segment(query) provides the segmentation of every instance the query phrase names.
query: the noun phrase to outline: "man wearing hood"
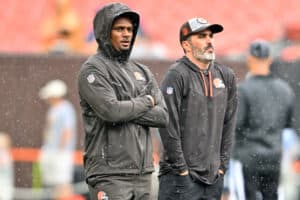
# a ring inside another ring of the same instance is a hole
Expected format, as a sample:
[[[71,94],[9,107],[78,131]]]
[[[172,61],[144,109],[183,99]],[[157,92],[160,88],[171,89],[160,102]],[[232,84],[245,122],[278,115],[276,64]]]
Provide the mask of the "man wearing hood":
[[[84,163],[86,179],[92,199],[150,199],[151,187],[151,174],[154,170],[152,156],[152,145],[150,131],[150,127],[165,127],[168,121],[168,112],[162,95],[152,73],[146,66],[129,60],[130,55],[139,25],[139,15],[129,9],[125,4],[115,3],[104,6],[98,11],[94,19],[94,34],[99,47],[96,54],[88,58],[81,68],[78,79],[78,86],[85,132]]]

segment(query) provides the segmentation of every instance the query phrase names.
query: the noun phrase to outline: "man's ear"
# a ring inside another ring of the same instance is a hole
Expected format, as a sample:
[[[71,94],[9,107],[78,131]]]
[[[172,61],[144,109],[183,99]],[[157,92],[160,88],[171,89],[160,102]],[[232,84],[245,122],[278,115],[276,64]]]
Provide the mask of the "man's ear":
[[[181,42],[181,45],[185,52],[189,52],[190,50],[190,43],[186,40],[185,40]]]

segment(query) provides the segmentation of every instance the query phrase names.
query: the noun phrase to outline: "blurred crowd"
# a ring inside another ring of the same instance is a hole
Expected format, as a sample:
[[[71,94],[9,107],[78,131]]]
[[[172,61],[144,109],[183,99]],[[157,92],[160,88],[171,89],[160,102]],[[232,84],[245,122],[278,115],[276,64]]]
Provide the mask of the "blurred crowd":
[[[97,51],[97,45],[92,28],[86,34],[83,30],[84,24],[79,15],[74,8],[70,0],[52,0],[52,11],[43,21],[40,27],[40,43],[42,51],[48,53],[55,53],[76,54],[91,55]],[[296,19],[288,20],[282,27],[282,35],[275,40],[270,41],[274,51],[272,53],[274,57],[279,57],[286,61],[291,61],[300,57],[300,38],[299,33],[300,25],[300,21]],[[170,51],[165,44],[154,39],[148,32],[146,26],[142,23],[139,29],[131,57],[135,59],[149,59],[162,60],[170,58]],[[243,52],[232,54],[228,54],[228,58],[241,59]]]
[[[83,23],[80,17],[76,12],[72,6],[72,2],[69,0],[53,0],[53,12],[49,16],[44,19],[40,29],[41,31],[41,43],[42,51],[48,53],[52,53],[78,54],[89,55],[97,51],[97,43],[96,43],[93,31],[91,30],[85,35],[83,28]],[[165,46],[161,43],[157,41],[154,41],[144,29],[142,25],[138,32],[136,40],[136,44],[131,56],[137,59],[167,59],[167,50]]]

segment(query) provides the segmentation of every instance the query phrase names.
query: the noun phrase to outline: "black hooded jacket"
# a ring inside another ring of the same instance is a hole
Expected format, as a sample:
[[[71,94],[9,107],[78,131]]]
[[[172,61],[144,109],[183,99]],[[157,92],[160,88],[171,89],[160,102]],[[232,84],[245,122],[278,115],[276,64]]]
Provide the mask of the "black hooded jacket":
[[[209,184],[214,184],[220,176],[217,170],[221,169],[225,172],[228,166],[233,139],[237,102],[235,77],[232,70],[227,67],[212,62],[207,72],[200,72],[202,71],[185,56],[173,64],[163,80],[161,88],[163,94],[167,105],[170,117],[169,127],[160,129],[160,133],[165,150],[163,158],[160,164],[161,168],[160,171],[162,175],[171,171],[178,174],[183,171],[188,170],[193,179]]]
[[[116,3],[107,6],[99,10],[94,20],[94,33],[99,46],[98,53],[92,56],[83,64],[79,73],[78,82],[78,86],[85,133],[84,156],[84,164],[87,181],[89,185],[95,185],[101,177],[116,174],[138,174],[149,173],[153,171],[152,150],[152,145],[150,131],[150,127],[164,127],[168,121],[168,116],[166,106],[161,93],[153,75],[147,67],[141,64],[128,60],[137,31],[139,22],[139,18],[138,14],[132,11],[126,6],[120,3]],[[133,37],[130,50],[119,52],[114,49],[110,40],[110,33],[114,20],[120,16],[127,16],[132,20],[133,26]],[[152,108],[151,101],[146,95],[150,95],[155,98],[156,105]]]

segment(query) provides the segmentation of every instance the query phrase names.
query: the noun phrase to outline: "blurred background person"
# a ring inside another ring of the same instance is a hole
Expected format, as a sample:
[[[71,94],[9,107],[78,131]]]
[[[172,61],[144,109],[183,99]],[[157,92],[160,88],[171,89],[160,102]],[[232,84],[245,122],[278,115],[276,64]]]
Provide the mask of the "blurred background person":
[[[256,40],[250,44],[249,51],[247,58],[247,63],[249,70],[249,74],[245,81],[241,82],[238,87],[238,109],[236,131],[236,138],[234,152],[234,158],[242,162],[246,197],[247,200],[256,200],[258,194],[265,200],[276,200],[278,197],[278,189],[280,173],[281,141],[281,137],[283,129],[293,127],[293,113],[295,97],[293,92],[289,85],[282,80],[273,77],[270,73],[270,66],[272,59],[270,55],[271,51],[269,43],[263,40]]]
[[[296,133],[293,129],[285,129],[283,130],[282,139],[282,146],[281,171],[280,177],[279,196],[278,200],[299,200],[300,195],[300,167],[299,163],[300,159],[300,145],[299,138]]]
[[[81,21],[78,15],[72,7],[70,0],[53,0],[54,13],[47,17],[42,23],[41,35],[42,43],[42,49],[47,52],[58,53],[84,53],[84,39]]]
[[[151,136],[153,148],[153,159],[154,167],[155,171],[152,174],[152,180],[151,195],[150,199],[152,200],[156,200],[158,197],[159,184],[158,180],[159,170],[159,164],[160,158],[163,148],[160,135],[159,136],[159,132],[157,128],[152,128]]]
[[[10,137],[7,133],[1,132],[0,133],[0,200],[12,200],[13,198],[14,184],[14,175],[13,162],[11,154],[11,141]]]
[[[242,164],[238,161],[231,158],[229,164],[228,172],[225,174],[224,181],[224,189],[222,195],[222,200],[246,200],[245,196],[244,185],[244,180],[242,170]]]
[[[299,18],[292,18],[284,27],[284,37],[281,41],[282,48],[280,49],[278,58],[274,60],[271,66],[271,71],[273,75],[286,81],[291,87],[295,93],[296,99],[300,99],[300,86],[299,82],[300,66],[300,22]],[[300,149],[299,143],[300,129],[300,104],[295,104],[294,113],[295,123],[294,130],[285,129],[283,133],[283,151],[281,167],[281,172],[280,189],[283,199],[294,200],[300,198],[300,155],[299,157]]]
[[[71,186],[74,169],[73,154],[75,150],[76,138],[76,114],[72,104],[64,98],[67,93],[67,86],[62,80],[52,80],[42,87],[39,93],[40,98],[46,102],[50,107],[47,113],[43,144],[41,149],[40,162],[42,181],[43,186],[54,190],[54,195],[57,199],[66,198],[72,195],[72,188]]]

